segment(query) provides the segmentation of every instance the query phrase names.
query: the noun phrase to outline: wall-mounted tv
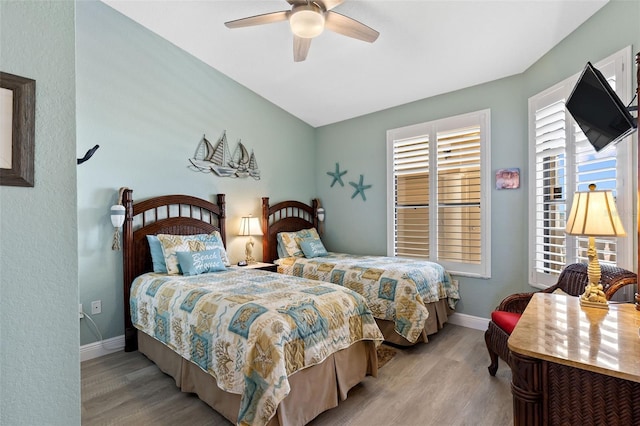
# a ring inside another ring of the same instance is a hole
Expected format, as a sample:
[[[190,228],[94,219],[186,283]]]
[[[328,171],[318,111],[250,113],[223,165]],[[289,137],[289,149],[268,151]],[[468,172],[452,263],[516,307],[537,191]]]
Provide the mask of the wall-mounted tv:
[[[595,150],[599,151],[610,145],[618,142],[635,131],[637,127],[637,120],[632,116],[606,80],[601,72],[588,62],[566,103],[567,108]]]

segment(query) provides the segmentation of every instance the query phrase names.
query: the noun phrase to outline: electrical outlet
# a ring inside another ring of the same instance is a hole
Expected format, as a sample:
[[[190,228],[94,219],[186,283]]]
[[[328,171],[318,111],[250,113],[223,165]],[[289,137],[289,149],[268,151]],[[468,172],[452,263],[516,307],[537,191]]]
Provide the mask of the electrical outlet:
[[[96,314],[100,314],[101,312],[101,302],[102,301],[99,300],[91,302],[91,313],[95,315]]]
[[[79,305],[79,312],[78,310],[79,315],[79,319],[83,319],[84,317],[83,309],[82,304],[81,302]]]

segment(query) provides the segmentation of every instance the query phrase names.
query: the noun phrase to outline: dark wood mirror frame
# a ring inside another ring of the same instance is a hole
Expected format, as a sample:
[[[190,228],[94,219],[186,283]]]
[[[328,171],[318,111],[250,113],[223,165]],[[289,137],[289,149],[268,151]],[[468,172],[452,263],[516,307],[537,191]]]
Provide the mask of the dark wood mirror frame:
[[[11,90],[13,94],[11,153],[11,169],[0,168],[0,185],[30,187],[34,186],[35,104],[35,80],[6,73],[0,72],[0,88]],[[9,142],[0,140],[0,144]]]

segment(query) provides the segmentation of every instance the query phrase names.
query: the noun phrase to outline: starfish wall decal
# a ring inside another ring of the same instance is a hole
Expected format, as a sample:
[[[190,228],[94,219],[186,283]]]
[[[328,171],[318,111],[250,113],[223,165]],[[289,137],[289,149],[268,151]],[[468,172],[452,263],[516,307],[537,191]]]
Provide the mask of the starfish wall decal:
[[[339,165],[339,163],[336,163],[335,172],[327,172],[327,175],[333,176],[333,180],[330,186],[332,188],[337,181],[341,186],[345,186],[341,178],[343,175],[347,173],[347,171],[340,172]]]
[[[372,187],[372,185],[364,185],[363,182],[363,176],[361,173],[358,185],[354,182],[349,182],[349,184],[353,186],[355,189],[355,191],[351,197],[353,200],[359,192],[362,197],[364,201],[366,201],[366,197],[364,191]]]

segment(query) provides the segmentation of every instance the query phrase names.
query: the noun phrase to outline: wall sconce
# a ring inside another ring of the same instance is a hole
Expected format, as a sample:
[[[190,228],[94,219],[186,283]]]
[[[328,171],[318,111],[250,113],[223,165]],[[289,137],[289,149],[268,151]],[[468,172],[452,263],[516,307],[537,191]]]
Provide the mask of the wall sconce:
[[[580,304],[586,306],[608,308],[608,304],[600,283],[601,270],[595,245],[595,236],[606,237],[621,237],[626,235],[617,211],[612,191],[596,191],[596,184],[589,184],[589,191],[575,193],[565,232],[570,235],[589,237],[589,244],[587,253],[589,260],[588,270],[589,282],[580,298]]]
[[[322,206],[320,199],[315,198],[312,202],[312,203],[315,208],[315,218],[316,220],[317,219],[317,225],[319,234],[322,235],[324,231],[325,210]],[[314,219],[314,223],[316,223],[316,222]]]
[[[252,264],[256,263],[256,262],[252,254],[254,243],[252,236],[262,236],[263,234],[257,217],[247,216],[241,218],[240,229],[238,235],[241,236],[249,236],[249,239],[245,246],[245,262],[248,264]]]

